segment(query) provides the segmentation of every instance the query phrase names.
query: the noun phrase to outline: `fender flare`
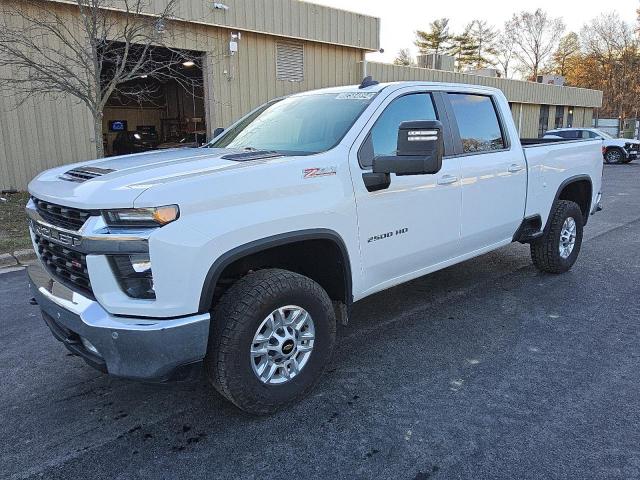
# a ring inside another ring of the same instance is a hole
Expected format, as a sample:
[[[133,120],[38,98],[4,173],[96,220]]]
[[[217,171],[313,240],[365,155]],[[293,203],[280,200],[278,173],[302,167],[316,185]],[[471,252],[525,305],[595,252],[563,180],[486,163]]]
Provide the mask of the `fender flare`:
[[[257,253],[271,248],[304,241],[315,240],[329,240],[335,243],[339,249],[343,259],[343,272],[345,279],[345,297],[348,308],[353,303],[351,267],[349,255],[346,245],[342,238],[337,232],[327,229],[309,229],[283,233],[252,241],[237,247],[219,256],[210,267],[203,283],[199,305],[199,313],[209,312],[212,307],[215,287],[224,269],[237,260],[249,255]]]
[[[569,185],[576,182],[585,180],[589,183],[591,190],[591,194],[588,200],[587,208],[586,212],[584,216],[584,225],[586,225],[588,220],[591,209],[591,205],[593,200],[593,184],[590,176],[586,174],[580,174],[568,178],[563,181],[560,185],[557,190],[548,215],[545,226],[543,231],[547,233],[550,226],[550,221],[553,210],[563,190]]]

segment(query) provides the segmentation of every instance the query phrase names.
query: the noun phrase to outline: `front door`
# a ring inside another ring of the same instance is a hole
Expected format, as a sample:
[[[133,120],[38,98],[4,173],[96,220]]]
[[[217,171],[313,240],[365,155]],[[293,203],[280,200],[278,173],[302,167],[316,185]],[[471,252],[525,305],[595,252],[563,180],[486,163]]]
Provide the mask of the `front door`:
[[[365,293],[369,294],[426,273],[428,269],[456,256],[459,245],[461,205],[460,158],[446,158],[446,147],[441,172],[431,175],[392,176],[389,188],[374,192],[367,190],[361,177],[362,173],[371,169],[373,158],[380,155],[395,155],[399,125],[404,121],[441,119],[446,130],[447,126],[434,103],[434,95],[428,92],[400,91],[385,100],[365,128],[352,149],[350,162],[357,206],[362,265],[364,270]]]

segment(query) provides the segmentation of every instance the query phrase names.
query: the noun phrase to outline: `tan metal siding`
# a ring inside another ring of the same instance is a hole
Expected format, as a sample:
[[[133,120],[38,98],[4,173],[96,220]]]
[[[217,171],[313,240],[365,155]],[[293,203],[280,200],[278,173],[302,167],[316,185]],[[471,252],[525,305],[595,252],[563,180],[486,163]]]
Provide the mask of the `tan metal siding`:
[[[235,56],[225,56],[218,61],[215,53],[224,48],[228,37],[228,31],[221,29],[212,29],[212,38],[217,39],[218,46],[206,58],[207,70],[213,73],[207,78],[208,87],[214,95],[208,124],[209,128],[226,127],[254,108],[271,99],[303,91],[330,86],[354,84],[361,80],[359,73],[353,68],[362,58],[362,51],[345,47],[304,41],[304,76],[302,81],[298,82],[278,80],[276,74],[276,44],[281,40],[277,37],[248,33],[242,37],[243,45]]]
[[[399,66],[374,62],[367,62],[367,73],[379,81],[386,82],[409,80],[422,81],[430,81],[473,84],[499,88],[511,102],[539,104],[562,105],[568,105],[597,108],[602,104],[602,91],[571,87],[563,87],[509,79],[485,77],[461,73],[419,68]]]
[[[93,135],[93,121],[87,108],[77,100],[60,95],[53,99],[34,96],[25,100],[7,92],[0,92],[0,189],[24,189],[29,181],[39,172],[60,165],[63,158],[65,164],[93,157],[95,153],[95,149],[91,142]],[[15,17],[3,18],[0,22],[18,21]],[[11,70],[7,68],[1,75],[11,75]],[[74,23],[69,21],[68,28],[73,29]],[[63,49],[62,45],[58,43],[57,47]]]
[[[378,18],[347,11],[296,0],[228,0],[220,1],[230,8],[226,10],[213,8],[213,0],[184,0],[179,2],[176,17],[184,21],[239,30],[243,32],[249,31],[345,46],[349,46],[372,51],[379,50],[379,40],[380,22]],[[166,0],[150,0],[148,13],[160,13],[166,6]],[[46,0],[62,3],[75,3],[75,0]]]

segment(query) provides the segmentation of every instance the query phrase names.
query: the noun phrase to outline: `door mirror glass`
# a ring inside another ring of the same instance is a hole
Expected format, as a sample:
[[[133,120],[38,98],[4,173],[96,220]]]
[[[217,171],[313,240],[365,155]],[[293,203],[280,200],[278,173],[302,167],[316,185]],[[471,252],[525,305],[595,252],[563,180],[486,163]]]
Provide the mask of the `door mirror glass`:
[[[442,123],[436,120],[425,120],[423,121],[407,121],[400,124],[397,135],[397,147],[395,155],[375,157],[373,161],[373,173],[404,175],[436,174],[442,168],[443,148],[443,140]]]
[[[218,136],[223,133],[225,129],[221,127],[219,127],[214,130],[213,135],[214,138]]]

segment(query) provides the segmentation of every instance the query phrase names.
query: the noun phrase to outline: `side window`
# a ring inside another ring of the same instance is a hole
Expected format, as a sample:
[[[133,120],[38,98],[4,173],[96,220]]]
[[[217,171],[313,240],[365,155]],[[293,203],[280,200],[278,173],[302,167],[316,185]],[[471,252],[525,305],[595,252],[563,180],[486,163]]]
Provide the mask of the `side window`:
[[[592,138],[590,139],[599,138],[597,139],[601,138],[599,135],[594,132],[590,131],[584,131],[589,135],[584,137],[585,138]]]
[[[462,142],[464,153],[490,151],[503,149],[506,145],[495,108],[491,97],[473,94],[448,94],[454,111]]]
[[[402,96],[392,101],[378,118],[358,154],[361,166],[366,168],[371,167],[374,157],[384,155],[395,155],[397,147],[398,129],[402,122],[417,120],[436,120],[437,117],[431,95],[426,93],[420,93]]]
[[[563,126],[564,114],[564,107],[562,106],[556,106],[555,111],[554,128],[562,128]]]
[[[549,109],[549,105],[541,105],[540,108],[538,135],[539,138],[542,138],[546,132],[548,128]]]

